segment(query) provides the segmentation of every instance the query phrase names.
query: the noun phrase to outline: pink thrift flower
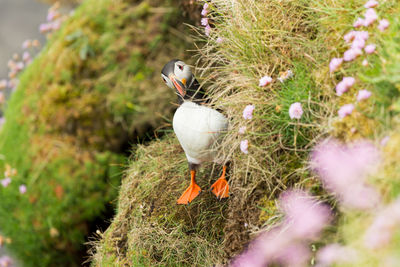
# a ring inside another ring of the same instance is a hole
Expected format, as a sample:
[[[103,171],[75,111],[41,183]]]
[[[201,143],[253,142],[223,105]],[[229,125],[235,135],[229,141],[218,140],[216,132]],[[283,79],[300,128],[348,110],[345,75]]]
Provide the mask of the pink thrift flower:
[[[201,25],[206,26],[209,24],[208,19],[209,18],[202,18],[201,21]]]
[[[370,91],[366,90],[360,90],[358,93],[357,97],[357,101],[361,101],[369,98],[372,94]]]
[[[25,186],[24,184],[19,186],[19,190],[20,194],[25,194],[27,190],[26,184]]]
[[[353,26],[354,28],[358,28],[364,25],[364,19],[360,18],[356,18],[358,19],[354,22]]]
[[[344,61],[351,61],[355,59],[362,54],[362,50],[361,49],[353,48],[348,49],[350,50],[345,51],[343,57]]]
[[[386,145],[390,139],[390,137],[388,136],[386,136],[383,138],[382,139],[380,142],[381,147],[382,146],[386,146]]]
[[[205,35],[208,36],[209,36],[211,32],[211,28],[210,25],[207,25],[205,28]]]
[[[24,62],[26,62],[30,60],[31,58],[30,53],[26,51],[23,53],[23,54],[22,58]]]
[[[225,40],[223,38],[219,37],[218,37],[216,41],[216,43],[220,44]]]
[[[2,79],[1,81],[0,79],[0,90],[2,90],[6,88],[8,83],[6,79]]]
[[[356,80],[352,77],[344,77],[342,81],[346,86],[351,87],[354,85],[355,81]]]
[[[259,81],[259,86],[262,87],[263,87],[271,83],[272,82],[272,78],[269,76],[266,76],[262,77]]]
[[[201,12],[202,17],[203,16],[207,16],[208,12],[208,10],[207,9],[203,9]]]
[[[205,4],[204,2],[203,9],[208,10],[209,6],[210,5],[206,2]]]
[[[13,265],[12,266],[13,262],[12,259],[8,256],[6,255],[4,255],[0,257],[0,267],[12,267]]]
[[[248,140],[246,139],[247,140],[242,140],[240,143],[240,147],[241,151],[245,154],[248,154]]]
[[[348,33],[343,36],[345,37],[343,37],[346,42],[349,43],[356,37],[357,33],[356,31],[352,31],[348,32]]]
[[[301,244],[299,243],[297,244],[293,242],[294,243],[286,247],[282,250],[275,256],[276,260],[275,261],[281,264],[280,266],[302,267],[308,266],[308,263],[311,255],[310,250],[305,244]]]
[[[303,113],[303,110],[301,104],[302,103],[296,102],[292,104],[291,105],[289,109],[289,115],[291,119],[300,119]]]
[[[388,20],[387,19],[383,19],[379,21],[378,29],[382,32],[388,28],[390,24]]]
[[[371,54],[375,52],[376,46],[373,44],[369,44],[371,45],[367,45],[364,50],[366,50],[364,51],[368,54]]]
[[[376,9],[370,8],[365,12],[364,26],[368,26],[375,22],[378,18],[378,16],[375,10]]]
[[[360,49],[364,48],[365,44],[365,40],[361,38],[357,37],[353,40],[351,47],[353,49]]]
[[[58,15],[58,12],[54,11],[55,10],[50,10],[47,15],[47,21],[50,22],[54,20]]]
[[[246,126],[243,126],[239,128],[238,133],[240,134],[244,134],[246,130]]]
[[[255,106],[253,105],[248,105],[244,108],[243,113],[243,118],[246,119],[252,119],[253,117],[253,115],[252,115],[255,108]]]
[[[50,29],[54,31],[58,30],[61,26],[61,23],[58,19],[56,22],[55,20],[52,24],[51,22],[51,26]]]
[[[39,29],[40,33],[44,33],[48,32],[51,28],[51,25],[46,23],[42,23],[44,24],[40,24]]]
[[[329,68],[331,73],[337,70],[341,65],[343,61],[343,59],[341,58],[334,58],[330,61]]]
[[[368,66],[369,64],[367,59],[364,59],[362,62],[363,67],[364,66]]]
[[[291,190],[283,193],[279,201],[279,205],[285,216],[285,222],[286,228],[292,238],[311,240],[317,238],[320,233],[329,223],[331,219],[331,214],[330,210],[327,206],[320,204],[308,194],[299,190]]]
[[[340,96],[344,93],[348,91],[348,89],[354,85],[355,81],[356,80],[352,77],[344,77],[341,82],[339,82],[336,86],[336,92],[338,96]]]
[[[367,39],[368,41],[369,35],[368,31],[357,31],[356,33],[356,37],[359,38],[360,38],[366,41]]]
[[[318,251],[316,256],[317,266],[323,267],[324,266],[331,266],[335,263],[349,263],[353,262],[357,260],[357,252],[354,250],[340,245],[336,243],[334,243],[326,246],[322,248]]]
[[[354,108],[354,105],[352,104],[347,104],[345,105],[344,105],[339,109],[338,114],[340,118],[343,118],[349,115],[353,112]]]
[[[22,47],[23,49],[27,49],[31,47],[31,40],[25,40],[22,45]]]
[[[374,0],[370,0],[363,6],[366,8],[373,8],[377,6],[378,4],[378,2]]]
[[[24,66],[24,63],[22,62],[18,62],[16,65],[16,70],[19,71],[23,70]]]
[[[3,187],[7,187],[11,182],[11,178],[7,177],[5,178],[0,181]]]

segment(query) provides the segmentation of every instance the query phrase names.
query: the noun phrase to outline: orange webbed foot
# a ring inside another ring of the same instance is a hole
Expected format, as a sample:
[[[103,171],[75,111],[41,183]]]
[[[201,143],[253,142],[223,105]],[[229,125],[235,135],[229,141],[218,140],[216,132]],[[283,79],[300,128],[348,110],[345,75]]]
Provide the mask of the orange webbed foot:
[[[196,183],[194,179],[195,175],[195,171],[191,171],[191,183],[190,185],[181,196],[177,201],[177,204],[188,204],[194,199],[198,196],[201,191],[201,189]]]
[[[211,187],[211,191],[215,194],[218,199],[226,198],[229,197],[229,185],[226,179],[225,180],[226,166],[223,167],[223,172],[221,176]]]

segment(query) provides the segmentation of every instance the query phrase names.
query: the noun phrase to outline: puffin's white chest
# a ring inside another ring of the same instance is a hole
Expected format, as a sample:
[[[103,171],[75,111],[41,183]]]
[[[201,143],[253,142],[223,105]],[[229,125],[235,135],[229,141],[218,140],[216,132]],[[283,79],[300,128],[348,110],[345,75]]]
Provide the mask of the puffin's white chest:
[[[228,122],[226,118],[222,114],[215,110],[207,107],[198,105],[192,102],[185,102],[176,110],[173,120],[173,129],[181,145],[185,152],[189,162],[197,164],[206,161],[212,161],[216,153],[215,148],[216,142],[221,133],[227,130]]]

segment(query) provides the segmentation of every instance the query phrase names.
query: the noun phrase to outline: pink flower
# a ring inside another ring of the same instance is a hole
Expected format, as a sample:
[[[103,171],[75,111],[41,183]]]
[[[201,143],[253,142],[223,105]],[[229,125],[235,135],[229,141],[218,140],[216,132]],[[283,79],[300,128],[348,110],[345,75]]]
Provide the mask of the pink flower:
[[[201,21],[201,25],[206,26],[209,24],[208,19],[209,18],[202,18]]]
[[[22,47],[23,49],[27,49],[31,47],[31,40],[25,40],[22,45]]]
[[[338,114],[340,118],[343,118],[352,113],[354,109],[354,105],[352,104],[348,104],[344,105],[339,109]]]
[[[369,98],[372,94],[370,91],[366,90],[360,90],[358,93],[357,97],[357,101],[361,101]]]
[[[211,28],[210,25],[207,25],[205,28],[205,35],[208,36],[209,36],[211,32]]]
[[[378,4],[378,2],[374,0],[370,0],[363,6],[366,8],[373,8],[377,6]]]
[[[244,134],[246,130],[246,126],[243,126],[239,128],[238,133],[240,134]]]
[[[343,37],[346,42],[349,43],[354,39],[357,33],[356,31],[351,31],[349,32]]]
[[[50,22],[52,21],[59,15],[58,12],[54,11],[55,10],[50,10],[47,15],[47,21]]]
[[[42,23],[44,24],[40,24],[39,29],[40,33],[45,33],[51,30],[51,25],[47,23]]]
[[[395,231],[399,228],[400,224],[400,199],[398,198],[378,213],[373,222],[367,230],[364,238],[364,242],[367,247],[371,249],[375,249],[380,248],[388,244],[391,240],[393,236]]]
[[[356,37],[359,38],[360,38],[366,41],[367,39],[368,41],[369,35],[368,31],[357,31],[356,33]]]
[[[25,186],[24,184],[19,186],[19,190],[20,194],[25,194],[27,190],[26,184]]]
[[[302,103],[296,102],[292,104],[291,105],[289,109],[289,115],[291,119],[300,119],[303,113],[303,110],[301,104]]]
[[[364,19],[360,18],[356,18],[358,19],[354,22],[353,27],[358,28],[364,25]]]
[[[380,197],[377,191],[364,183],[369,174],[376,170],[381,158],[379,151],[373,144],[365,141],[360,141],[349,146],[345,146],[334,140],[327,140],[316,146],[312,152],[311,161],[311,166],[319,175],[325,188],[332,193],[336,194],[339,200],[345,207],[361,209],[368,209],[374,207],[379,203]]]
[[[0,79],[0,90],[2,90],[6,88],[8,83],[6,79],[2,79],[1,81]]]
[[[368,66],[369,63],[368,63],[367,59],[364,59],[362,62],[363,67],[364,66]]]
[[[308,262],[310,258],[311,254],[309,249],[305,244],[295,243],[286,247],[276,255],[276,259],[275,261],[281,264],[280,266],[302,267],[304,266],[304,267],[308,266]]]
[[[58,19],[56,22],[55,20],[52,24],[51,22],[50,29],[55,31],[59,29],[61,27],[61,23]]]
[[[11,178],[7,177],[5,178],[0,181],[3,187],[7,187],[11,182]]]
[[[248,140],[246,139],[247,140],[242,140],[240,144],[240,148],[241,150],[244,154],[248,154]]]
[[[355,81],[356,80],[352,77],[344,77],[341,82],[339,82],[336,86],[336,92],[338,96],[340,96],[344,93],[348,91],[348,89],[352,87],[354,85]]]
[[[208,10],[207,9],[203,9],[201,12],[202,17],[203,16],[207,16],[208,12]]]
[[[16,65],[16,69],[17,71],[21,71],[24,67],[24,63],[22,62],[18,62]]]
[[[12,267],[13,262],[11,258],[9,256],[5,255],[3,255],[2,257],[1,255],[0,262],[0,267]]]
[[[353,262],[357,260],[357,252],[354,250],[340,245],[336,243],[334,243],[326,246],[320,249],[317,253],[316,258],[317,262],[317,266],[323,267],[324,266],[331,266],[335,263],[348,263]]]
[[[259,81],[259,86],[262,87],[263,87],[271,83],[272,82],[272,78],[269,76],[266,76],[262,77]]]
[[[388,28],[390,24],[388,20],[387,19],[383,19],[379,21],[378,29],[382,32]]]
[[[26,62],[30,60],[31,58],[30,53],[26,51],[23,53],[23,54],[22,58],[24,62]]]
[[[327,206],[320,204],[308,194],[299,190],[291,190],[283,193],[279,200],[279,206],[285,215],[285,227],[292,238],[311,240],[317,238],[323,228],[329,224],[331,217],[330,209]]]
[[[206,2],[205,4],[204,2],[203,9],[208,10],[209,6],[210,5]]]
[[[359,37],[356,37],[353,41],[351,47],[351,48],[356,49],[360,49],[364,48],[365,44],[365,40]]]
[[[375,22],[378,18],[378,16],[375,10],[376,9],[370,8],[369,7],[365,13],[364,26],[368,26]]]
[[[364,51],[368,54],[371,54],[375,52],[376,46],[373,44],[369,44],[371,45],[367,45],[364,50],[366,50]]]
[[[345,51],[343,57],[344,61],[351,61],[355,59],[362,54],[362,51],[360,49],[354,48],[350,48],[349,50]]]
[[[343,59],[341,58],[334,58],[330,61],[329,68],[331,73],[337,70],[341,65],[343,61]]]
[[[243,118],[246,119],[252,119],[253,117],[253,115],[252,115],[255,108],[255,106],[253,105],[248,105],[244,108],[243,113]]]
[[[220,44],[225,40],[223,38],[219,37],[218,37],[216,41],[216,43]]]

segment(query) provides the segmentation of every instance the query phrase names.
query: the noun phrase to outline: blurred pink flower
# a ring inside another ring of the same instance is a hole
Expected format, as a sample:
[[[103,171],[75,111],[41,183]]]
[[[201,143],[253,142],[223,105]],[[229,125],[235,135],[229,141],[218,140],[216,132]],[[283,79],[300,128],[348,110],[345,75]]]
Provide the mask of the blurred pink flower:
[[[24,49],[27,49],[31,47],[32,44],[31,40],[25,40],[22,45],[23,50]]]
[[[289,109],[289,115],[291,119],[300,119],[303,113],[303,110],[301,104],[302,103],[296,102],[292,104],[291,105]]]
[[[6,88],[8,83],[6,79],[2,79],[1,81],[0,79],[0,90],[2,90]]]
[[[4,255],[0,257],[0,267],[11,267],[13,266],[13,262],[11,258],[9,256],[5,255]]]
[[[369,98],[372,94],[370,91],[363,89],[365,90],[360,90],[358,93],[357,97],[357,101],[361,101]]]
[[[348,89],[352,87],[354,85],[355,81],[356,80],[352,77],[344,77],[341,82],[339,82],[336,86],[336,92],[338,96],[340,96],[344,93],[348,91]]]
[[[367,45],[364,50],[366,50],[364,51],[368,54],[371,54],[375,52],[376,46],[373,44],[369,44],[371,45]]]
[[[353,49],[360,49],[364,48],[365,44],[365,40],[359,37],[356,37],[353,41],[351,47]]]
[[[340,118],[343,118],[352,113],[354,109],[354,105],[352,104],[348,104],[344,105],[339,109],[338,114]]]
[[[23,62],[17,62],[16,65],[16,70],[19,71],[23,70],[24,66],[25,66]]]
[[[223,38],[219,37],[218,37],[216,41],[216,43],[220,44],[225,40]]]
[[[206,9],[202,9],[201,14],[203,16],[207,16],[208,12],[208,10]]]
[[[365,246],[371,249],[375,249],[380,248],[386,245],[391,241],[395,231],[400,227],[400,200],[399,198],[387,206],[377,214],[374,220],[370,226],[367,230],[364,237],[364,242]]]
[[[24,51],[22,58],[24,62],[27,62],[31,60],[31,57],[29,52],[28,51]]]
[[[206,2],[205,4],[204,2],[203,9],[208,10],[209,6],[210,5]]]
[[[362,62],[363,67],[364,66],[368,66],[368,64],[369,64],[367,59],[364,59]]]
[[[377,6],[378,4],[378,2],[374,0],[370,0],[363,6],[366,8],[373,8]]]
[[[246,130],[246,126],[243,126],[239,128],[238,133],[240,134],[244,134]]]
[[[368,26],[375,22],[378,18],[378,16],[374,8],[368,8],[365,13],[364,26]]]
[[[357,31],[352,31],[348,32],[348,33],[343,36],[345,37],[343,37],[346,42],[349,43],[356,37],[357,33]]]
[[[246,139],[247,140],[242,140],[240,143],[240,147],[241,151],[245,154],[248,154],[248,140]]]
[[[318,237],[323,228],[327,226],[331,219],[331,213],[328,207],[319,203],[309,195],[303,191],[297,190],[291,190],[283,193],[279,200],[279,205],[285,216],[284,224],[291,237],[303,240],[312,240]]]
[[[343,57],[344,61],[351,61],[355,59],[362,54],[362,50],[357,48],[351,48],[344,52]]]
[[[56,31],[57,30],[61,27],[61,22],[58,20],[50,24],[50,30]]]
[[[47,21],[50,22],[52,21],[59,15],[57,11],[53,10],[49,10],[48,14],[47,15]]]
[[[382,32],[388,28],[390,24],[388,20],[387,19],[383,19],[379,21],[378,29]]]
[[[209,36],[211,32],[211,28],[210,25],[206,25],[208,26],[205,26],[205,35],[208,36]]]
[[[310,250],[305,244],[295,243],[285,247],[285,248],[279,252],[276,256],[275,262],[279,263],[283,266],[294,267],[304,267],[308,266],[308,262],[309,260],[311,255]]]
[[[336,194],[339,200],[346,207],[362,209],[366,209],[376,206],[379,202],[380,196],[376,190],[366,185],[365,181],[368,176],[377,169],[381,157],[378,149],[372,143],[365,141],[359,141],[351,145],[347,146],[341,144],[335,140],[326,140],[314,148],[311,157],[311,166],[318,174],[325,188],[332,193]]]
[[[255,105],[248,105],[244,108],[243,113],[243,118],[246,119],[252,119],[253,117],[253,115],[252,115],[255,108]]]
[[[341,65],[343,61],[343,59],[341,58],[334,58],[330,61],[329,68],[331,73],[337,70]]]
[[[26,185],[23,184],[19,186],[19,190],[20,194],[25,194],[27,190],[27,189]]]
[[[0,181],[3,187],[7,187],[11,182],[11,178],[9,177],[7,177],[5,178]]]
[[[259,86],[262,87],[263,87],[271,83],[272,82],[272,78],[269,76],[266,76],[262,77],[259,81]]]
[[[40,23],[39,29],[40,33],[45,33],[51,30],[51,24],[46,23],[42,23],[41,25]]]
[[[356,33],[356,37],[359,38],[360,38],[366,41],[367,39],[368,41],[369,35],[368,31],[357,31]]]
[[[354,22],[353,27],[358,28],[364,25],[364,19],[360,18],[356,18],[358,19]]]
[[[327,267],[331,266],[335,263],[349,263],[353,262],[357,260],[357,252],[353,249],[346,247],[340,245],[336,243],[331,244],[327,245],[326,246],[318,250],[316,257],[317,267]]]
[[[209,18],[202,18],[201,21],[201,25],[206,26],[209,24],[208,19]]]

